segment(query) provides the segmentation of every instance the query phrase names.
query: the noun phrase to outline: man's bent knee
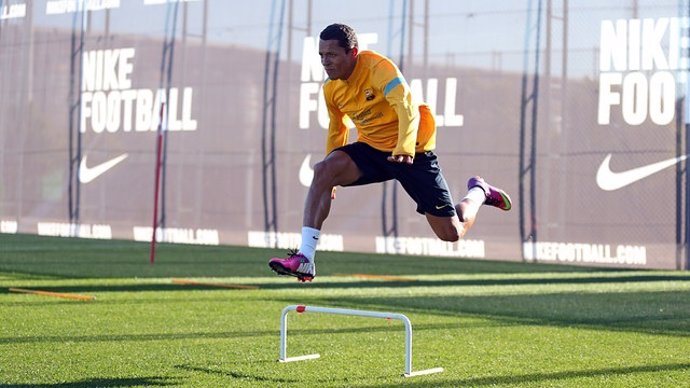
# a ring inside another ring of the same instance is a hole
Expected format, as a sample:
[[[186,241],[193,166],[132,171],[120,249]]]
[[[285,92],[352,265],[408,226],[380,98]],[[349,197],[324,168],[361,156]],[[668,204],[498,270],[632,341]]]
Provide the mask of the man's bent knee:
[[[314,178],[316,179],[321,178],[332,177],[333,175],[331,166],[329,166],[327,161],[323,160],[315,164],[313,168],[314,174]]]
[[[439,233],[439,232],[436,233],[439,238],[443,241],[450,242],[456,242],[462,237],[458,230],[454,227],[453,230],[445,231]]]
[[[440,217],[431,215],[427,213],[426,216],[429,223],[432,229],[439,239],[449,242],[456,242],[463,236],[465,231],[464,226],[456,217]]]

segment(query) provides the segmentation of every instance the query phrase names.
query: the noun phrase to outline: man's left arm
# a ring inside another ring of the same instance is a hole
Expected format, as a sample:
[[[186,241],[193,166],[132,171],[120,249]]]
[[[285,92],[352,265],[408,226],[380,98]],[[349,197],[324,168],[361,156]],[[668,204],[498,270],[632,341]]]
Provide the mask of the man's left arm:
[[[384,96],[396,113],[398,118],[398,139],[397,144],[392,153],[393,156],[407,155],[414,158],[415,153],[417,134],[419,122],[419,110],[413,102],[409,86],[402,75],[396,70],[392,77],[390,75],[387,81],[383,87]]]

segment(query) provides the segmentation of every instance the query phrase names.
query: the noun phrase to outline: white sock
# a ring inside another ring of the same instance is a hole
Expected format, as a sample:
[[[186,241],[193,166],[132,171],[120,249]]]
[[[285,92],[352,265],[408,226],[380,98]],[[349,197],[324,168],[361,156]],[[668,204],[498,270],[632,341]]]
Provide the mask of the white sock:
[[[469,199],[469,205],[465,208],[463,216],[465,220],[475,217],[480,207],[486,200],[486,195],[483,189],[475,186],[471,188],[462,200]]]
[[[301,245],[298,251],[301,253],[311,261],[312,261],[313,263],[316,249],[320,235],[320,230],[309,227],[304,226],[302,229],[302,238]]]
[[[484,203],[486,198],[486,194],[482,188],[476,186],[471,188],[463,199],[470,199],[480,205]]]

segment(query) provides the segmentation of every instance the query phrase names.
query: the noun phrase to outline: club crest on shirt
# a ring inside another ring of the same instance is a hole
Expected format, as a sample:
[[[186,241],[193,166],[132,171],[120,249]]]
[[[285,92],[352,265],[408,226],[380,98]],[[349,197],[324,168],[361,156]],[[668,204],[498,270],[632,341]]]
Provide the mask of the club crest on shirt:
[[[365,89],[364,92],[366,100],[369,101],[373,100],[375,97],[375,96],[372,89]]]

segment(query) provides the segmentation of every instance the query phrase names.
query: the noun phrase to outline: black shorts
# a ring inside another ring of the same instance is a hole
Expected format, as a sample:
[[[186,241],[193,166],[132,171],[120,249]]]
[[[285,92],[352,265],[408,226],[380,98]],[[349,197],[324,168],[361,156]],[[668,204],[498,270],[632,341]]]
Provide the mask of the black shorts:
[[[422,214],[428,213],[435,216],[444,217],[451,217],[456,214],[453,200],[438,163],[437,156],[431,151],[416,154],[412,165],[391,162],[386,159],[391,153],[378,150],[362,142],[355,142],[336,149],[347,153],[361,171],[362,175],[358,180],[345,186],[354,186],[386,181],[394,179],[400,182],[404,189],[417,205],[416,211]]]

